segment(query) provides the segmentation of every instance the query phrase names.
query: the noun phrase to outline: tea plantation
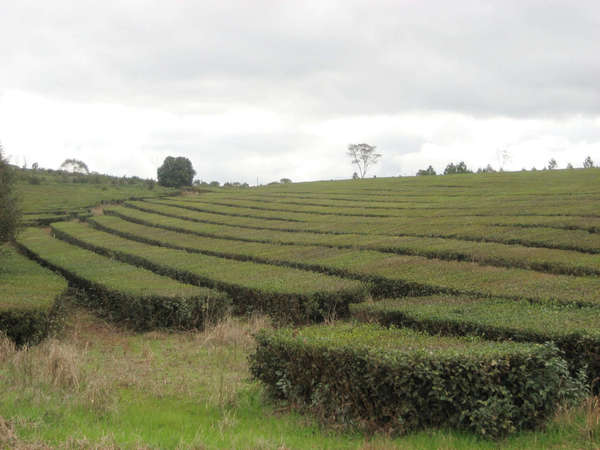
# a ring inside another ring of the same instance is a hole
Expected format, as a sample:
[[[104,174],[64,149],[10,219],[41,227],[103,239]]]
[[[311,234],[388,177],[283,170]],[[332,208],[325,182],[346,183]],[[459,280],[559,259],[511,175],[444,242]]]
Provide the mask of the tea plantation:
[[[300,417],[314,426],[313,438],[302,438],[282,429],[265,446],[360,448],[372,440],[375,447],[446,448],[594,447],[600,444],[600,405],[597,399],[600,375],[600,169],[565,170],[296,183],[246,189],[216,189],[177,196],[165,191],[115,192],[83,186],[80,200],[70,189],[35,199],[28,192],[28,228],[2,250],[0,273],[0,330],[20,347],[73,331],[72,308],[85,308],[134,341],[167,343],[179,333],[202,347],[211,331],[234,319],[239,328],[265,314],[271,320],[240,351],[246,388],[236,392],[230,409],[220,410],[219,423],[230,413],[235,418],[215,442],[212,428],[190,437],[182,430],[180,441],[163,440],[137,424],[124,434],[115,421],[132,395],[134,404],[180,398],[170,392],[153,396],[121,380],[112,387],[120,393],[114,407],[85,420],[112,431],[112,445],[237,447],[228,435],[248,422],[240,398],[250,394],[263,410],[276,407],[285,417]],[[0,398],[0,420],[10,418],[10,429],[32,441],[62,446],[67,438],[47,431],[53,426],[74,427],[73,410],[61,410],[53,423],[18,405],[15,392]],[[202,370],[208,354],[186,359],[189,368],[174,373],[164,366],[164,377],[172,381]],[[94,446],[104,435],[88,424],[82,435]],[[202,396],[189,387],[184,408],[203,403]],[[12,373],[7,358],[0,357],[0,375]],[[279,416],[271,411],[270,427],[280,427]],[[38,431],[28,429],[27,420],[43,422]],[[229,369],[223,365],[219,390]],[[34,405],[31,383],[27,405]],[[247,447],[261,447],[253,437]],[[66,320],[66,331],[56,330]]]

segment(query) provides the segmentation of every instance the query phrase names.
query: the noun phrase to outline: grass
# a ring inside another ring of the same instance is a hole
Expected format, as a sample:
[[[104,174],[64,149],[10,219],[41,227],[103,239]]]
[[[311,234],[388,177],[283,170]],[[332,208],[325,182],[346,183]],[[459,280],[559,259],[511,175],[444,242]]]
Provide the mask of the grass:
[[[164,332],[134,333],[109,325],[77,308],[70,318],[62,335],[33,349],[17,351],[6,341],[0,340],[0,375],[0,447],[27,448],[49,446],[56,448],[250,448],[261,449],[298,448],[364,449],[406,448],[410,449],[575,448],[593,448],[600,445],[598,418],[600,414],[596,400],[592,397],[581,407],[560,411],[545,431],[524,432],[497,443],[481,440],[471,435],[442,429],[418,432],[401,438],[324,429],[310,417],[290,412],[285,404],[273,404],[263,399],[260,386],[248,378],[247,357],[254,345],[252,333],[269,326],[266,319],[258,317],[249,320],[229,319],[202,332],[168,333]]]
[[[71,215],[81,214],[99,203],[121,201],[126,199],[155,197],[173,194],[176,190],[156,185],[149,189],[149,184],[140,179],[110,177],[96,174],[86,175],[63,172],[40,170],[39,171],[19,169],[18,172],[16,189],[21,199],[22,207],[27,219],[31,221],[34,215],[53,214],[57,215],[67,213]]]

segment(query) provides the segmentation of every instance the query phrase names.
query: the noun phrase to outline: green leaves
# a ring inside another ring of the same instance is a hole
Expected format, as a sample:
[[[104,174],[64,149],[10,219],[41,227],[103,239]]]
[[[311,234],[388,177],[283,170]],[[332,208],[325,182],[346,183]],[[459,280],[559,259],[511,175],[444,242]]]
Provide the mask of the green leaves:
[[[314,413],[323,420],[383,429],[398,434],[425,427],[448,426],[472,431],[486,438],[497,438],[522,429],[538,427],[553,414],[560,403],[577,401],[586,391],[583,379],[572,378],[558,350],[551,345],[496,343],[472,339],[447,338],[427,335],[405,329],[387,329],[373,325],[340,324],[333,326],[308,327],[299,330],[287,329],[260,332],[257,336],[257,348],[250,358],[250,368],[253,376],[262,381],[273,395]]]

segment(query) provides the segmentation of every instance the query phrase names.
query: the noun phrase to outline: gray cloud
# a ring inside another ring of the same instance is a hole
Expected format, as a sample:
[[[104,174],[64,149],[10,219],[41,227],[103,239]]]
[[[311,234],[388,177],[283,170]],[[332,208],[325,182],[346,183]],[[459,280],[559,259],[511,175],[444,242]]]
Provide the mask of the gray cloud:
[[[499,1],[431,2],[331,2],[324,5],[299,2],[123,2],[59,1],[50,2],[24,1],[3,3],[0,24],[2,36],[0,51],[4,63],[0,79],[3,87],[30,90],[81,100],[149,103],[182,111],[199,110],[219,104],[253,104],[281,110],[333,116],[361,113],[397,113],[414,110],[445,110],[477,115],[544,116],[599,113],[600,103],[600,58],[595,57],[600,36],[600,5],[596,2]]]
[[[598,146],[600,125],[600,59],[597,55],[600,38],[600,3],[593,1],[440,0],[417,2],[408,0],[289,2],[275,0],[198,2],[57,0],[50,2],[0,0],[0,136],[9,153],[56,168],[65,157],[80,157],[101,172],[155,177],[155,167],[169,154],[190,156],[201,178],[255,182],[257,173],[264,182],[286,176],[298,180],[348,177],[353,171],[343,152],[352,141],[376,144],[385,157],[372,171],[380,176],[412,173],[430,163],[439,168],[451,160],[465,159],[472,165],[493,164],[498,147],[515,148],[515,167],[542,165],[549,154],[564,152],[556,158],[578,161]]]

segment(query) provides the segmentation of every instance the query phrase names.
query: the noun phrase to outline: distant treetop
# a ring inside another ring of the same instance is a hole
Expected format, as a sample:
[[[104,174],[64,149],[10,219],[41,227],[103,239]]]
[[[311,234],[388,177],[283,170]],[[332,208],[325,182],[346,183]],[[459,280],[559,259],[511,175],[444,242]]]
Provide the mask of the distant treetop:
[[[85,162],[72,158],[67,159],[61,164],[60,169],[72,172],[89,174],[89,169]]]
[[[190,160],[184,157],[176,157],[168,156],[157,170],[158,183],[162,186],[169,187],[174,187],[191,186],[196,173],[192,166]]]

